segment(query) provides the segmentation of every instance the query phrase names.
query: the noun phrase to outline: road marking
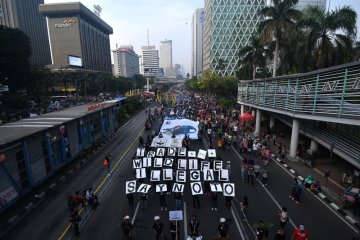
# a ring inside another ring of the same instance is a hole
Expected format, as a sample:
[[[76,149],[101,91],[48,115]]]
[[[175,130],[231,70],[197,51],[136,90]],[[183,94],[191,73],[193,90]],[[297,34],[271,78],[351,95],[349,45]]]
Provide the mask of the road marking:
[[[323,199],[327,198],[326,197],[325,195],[320,192],[317,194]]]
[[[233,210],[236,208],[233,206],[231,208],[231,212],[235,221],[236,225],[241,236],[241,239],[248,240],[247,234],[245,238],[245,236],[240,225],[242,223],[239,223],[238,218],[240,219],[240,217],[238,213],[237,212],[235,213],[236,210]],[[232,204],[233,205],[233,201]]]
[[[295,174],[295,170],[291,169],[290,168],[290,172],[294,174]]]
[[[141,131],[139,133],[135,138],[131,144],[129,145],[124,153],[117,161],[115,165],[110,172],[111,173],[113,172],[118,165],[126,155],[127,153],[132,147],[137,140],[138,138],[143,132],[145,128],[143,127]],[[67,232],[68,232],[72,225],[73,224],[68,224],[68,225],[64,231],[58,239],[58,240],[62,240]],[[103,180],[95,191],[94,193],[96,194],[100,189],[109,177],[108,174]],[[79,213],[80,214],[81,214],[84,208],[82,208]]]
[[[317,195],[312,194],[309,189],[305,189],[310,193],[316,198],[326,207],[331,211],[342,221],[354,231],[354,232],[359,233],[359,231],[343,218],[338,212],[333,209],[326,203]],[[288,170],[281,165],[281,164],[276,162],[278,166],[280,166],[286,173],[292,177],[296,177],[288,171],[286,171]],[[298,176],[298,179],[304,180],[303,179],[301,176]],[[324,196],[323,194],[322,196]]]
[[[140,205],[140,201],[138,201],[134,215],[132,218],[132,223],[131,221],[132,225],[134,225],[134,224],[138,211]]]
[[[187,231],[187,214],[186,207],[186,203],[184,200],[184,209],[183,207],[184,211],[184,235],[185,237],[188,236]]]
[[[332,203],[329,205],[335,209],[335,210],[339,210],[341,208],[339,207],[334,203]]]

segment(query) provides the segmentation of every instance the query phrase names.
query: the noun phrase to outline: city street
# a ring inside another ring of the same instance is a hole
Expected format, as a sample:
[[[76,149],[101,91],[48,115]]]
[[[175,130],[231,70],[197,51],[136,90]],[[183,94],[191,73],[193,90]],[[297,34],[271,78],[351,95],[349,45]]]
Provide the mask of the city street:
[[[142,133],[145,138],[150,131],[144,132],[143,127],[146,115],[142,112],[128,126],[124,131],[120,134],[64,184],[39,208],[34,211],[5,237],[5,239],[70,239],[72,231],[67,220],[68,214],[65,198],[66,193],[70,191],[82,190],[92,185],[100,197],[100,204],[97,209],[84,219],[80,229],[81,233],[78,239],[119,239],[122,235],[121,224],[125,215],[129,215],[134,225],[134,239],[155,239],[152,227],[154,215],[159,215],[164,225],[165,236],[170,240],[169,225],[169,215],[167,211],[160,211],[159,197],[153,186],[149,191],[148,209],[141,209],[139,201],[139,194],[135,193],[135,206],[130,209],[125,192],[125,182],[136,179],[131,161],[138,146],[138,138]],[[299,205],[294,204],[289,197],[291,189],[292,175],[275,162],[271,162],[269,168],[269,183],[266,188],[256,180],[254,186],[241,180],[240,169],[240,160],[246,156],[238,154],[232,146],[225,151],[217,150],[217,154],[225,161],[231,161],[230,183],[235,183],[236,196],[232,203],[232,210],[227,210],[225,206],[225,200],[221,193],[218,194],[218,211],[211,211],[211,196],[201,195],[200,200],[201,208],[194,209],[191,194],[189,176],[187,176],[182,204],[184,221],[180,222],[181,234],[181,240],[186,235],[189,221],[192,215],[196,214],[200,223],[200,232],[204,239],[213,239],[216,235],[220,217],[226,218],[229,225],[230,239],[255,239],[251,226],[259,220],[272,223],[269,239],[272,239],[279,228],[279,214],[281,207],[287,207],[290,219],[285,228],[287,240],[296,226],[303,224],[310,235],[310,239],[349,239],[357,234],[356,230],[319,199],[305,189],[302,194]],[[102,164],[103,158],[110,151],[112,155],[112,167],[116,166],[108,178]],[[248,221],[245,221],[239,203],[246,195],[249,200]],[[191,141],[190,150],[207,149],[206,137],[202,141]],[[166,195],[168,210],[176,210],[174,195]]]

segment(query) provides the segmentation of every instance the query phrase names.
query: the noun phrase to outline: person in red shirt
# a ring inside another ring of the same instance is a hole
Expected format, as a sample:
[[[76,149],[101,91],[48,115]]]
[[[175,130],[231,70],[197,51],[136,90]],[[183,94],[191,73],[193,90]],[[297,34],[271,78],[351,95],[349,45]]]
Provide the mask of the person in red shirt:
[[[299,228],[296,228],[291,237],[291,240],[307,240],[309,239],[309,235],[307,231],[305,229],[303,225],[300,225]]]

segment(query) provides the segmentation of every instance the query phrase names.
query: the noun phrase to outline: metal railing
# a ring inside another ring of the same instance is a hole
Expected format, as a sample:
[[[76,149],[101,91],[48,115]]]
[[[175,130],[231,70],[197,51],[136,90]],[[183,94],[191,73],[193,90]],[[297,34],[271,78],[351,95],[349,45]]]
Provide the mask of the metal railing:
[[[294,114],[309,115],[316,115],[335,118],[342,118],[355,120],[359,119],[360,126],[360,61],[337,66],[308,73],[298,74],[258,80],[240,80],[238,87],[238,103],[246,105],[257,106],[271,110],[281,111]]]

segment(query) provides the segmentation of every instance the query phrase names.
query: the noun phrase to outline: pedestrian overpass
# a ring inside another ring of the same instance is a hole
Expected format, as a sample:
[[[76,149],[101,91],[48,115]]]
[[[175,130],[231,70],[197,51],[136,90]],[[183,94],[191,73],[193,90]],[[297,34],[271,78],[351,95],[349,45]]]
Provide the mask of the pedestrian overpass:
[[[281,116],[292,119],[292,132],[290,148],[290,158],[295,158],[298,141],[298,137],[300,130],[300,120],[320,121],[360,126],[360,62],[358,61],[352,63],[341,65],[312,72],[306,73],[283,76],[273,78],[250,80],[240,80],[238,87],[238,103],[241,104],[242,113],[245,105],[257,109],[256,116],[256,123],[259,123],[261,118],[261,111],[266,111],[281,118]],[[331,144],[323,144],[322,136],[315,127],[311,139],[330,149],[332,144],[336,147],[337,154],[341,156],[354,165],[360,167],[360,151],[355,151],[350,157],[341,153],[346,153],[346,148],[342,148],[327,136],[327,142]],[[274,126],[275,116],[270,117],[270,127]],[[260,124],[256,124],[255,132],[258,133],[260,129]],[[355,140],[356,144],[355,148],[360,149],[360,143]],[[303,126],[302,131],[309,126]]]

